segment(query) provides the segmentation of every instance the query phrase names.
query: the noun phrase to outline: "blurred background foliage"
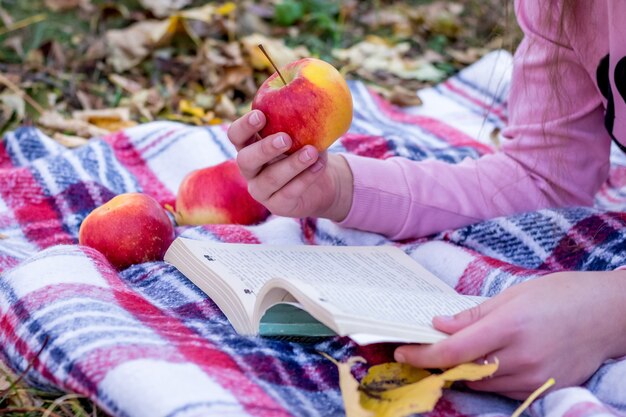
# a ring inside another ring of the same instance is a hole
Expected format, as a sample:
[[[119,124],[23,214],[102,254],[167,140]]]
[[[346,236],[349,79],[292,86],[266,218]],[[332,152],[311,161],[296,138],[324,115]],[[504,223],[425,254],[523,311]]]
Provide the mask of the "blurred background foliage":
[[[319,57],[332,63],[348,78],[363,80],[396,105],[419,105],[415,90],[441,80],[493,49],[503,48],[513,50],[520,36],[513,17],[511,1],[503,0],[412,1],[256,0],[213,2],[198,0],[0,0],[0,133],[26,123],[34,123],[68,146],[78,146],[90,137],[149,120],[167,119],[196,124],[216,124],[233,120],[247,110],[257,87],[273,71],[255,46],[262,42],[279,65],[304,56]]]

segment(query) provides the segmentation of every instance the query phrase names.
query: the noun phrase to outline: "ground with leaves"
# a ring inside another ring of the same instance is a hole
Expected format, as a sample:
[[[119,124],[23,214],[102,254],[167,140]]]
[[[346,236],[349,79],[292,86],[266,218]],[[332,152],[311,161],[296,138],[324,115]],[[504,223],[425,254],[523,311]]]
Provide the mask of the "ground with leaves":
[[[416,89],[440,80],[495,48],[513,48],[519,36],[511,20],[511,6],[505,1],[439,1],[417,0],[404,2],[309,0],[264,0],[220,3],[191,0],[136,0],[115,2],[102,0],[1,0],[0,10],[0,133],[23,123],[35,123],[68,146],[80,145],[87,138],[130,125],[156,119],[168,119],[197,124],[214,124],[230,121],[247,110],[257,87],[271,72],[268,62],[260,54],[256,44],[263,43],[277,62],[281,64],[305,56],[318,56],[334,64],[346,77],[364,79],[397,105],[416,105]]]
[[[262,43],[279,65],[306,56],[316,56],[333,63],[347,78],[364,80],[396,105],[420,105],[415,92],[444,78],[496,48],[513,49],[521,37],[512,17],[511,0],[410,1],[258,0],[252,1],[212,2],[193,0],[0,0],[0,134],[24,124],[34,124],[68,147],[80,146],[88,139],[131,125],[158,119],[176,120],[197,125],[227,123],[247,111],[258,86],[273,71],[256,46]],[[87,400],[69,396],[46,395],[23,387],[18,377],[0,366],[0,414],[12,416],[69,416],[104,415]]]

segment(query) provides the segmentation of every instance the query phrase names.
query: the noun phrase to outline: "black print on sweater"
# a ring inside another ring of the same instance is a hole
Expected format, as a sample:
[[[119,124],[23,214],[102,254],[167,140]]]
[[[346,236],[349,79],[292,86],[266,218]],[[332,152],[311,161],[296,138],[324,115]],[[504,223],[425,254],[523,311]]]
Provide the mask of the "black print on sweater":
[[[621,150],[626,152],[626,146],[620,143],[614,135],[615,111],[615,105],[613,91],[611,87],[609,75],[610,67],[610,55],[608,54],[600,60],[596,73],[596,80],[600,91],[607,100],[607,108],[605,114],[605,125],[612,138]],[[622,100],[626,100],[626,56],[618,62],[615,70],[614,79],[617,89],[621,96]]]

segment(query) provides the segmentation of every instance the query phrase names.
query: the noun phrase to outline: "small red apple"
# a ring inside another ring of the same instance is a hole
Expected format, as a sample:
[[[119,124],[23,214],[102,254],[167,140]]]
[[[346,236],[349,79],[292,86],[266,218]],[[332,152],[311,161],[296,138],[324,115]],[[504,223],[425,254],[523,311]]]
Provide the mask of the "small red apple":
[[[240,224],[247,225],[257,223],[265,219],[269,215],[269,211],[249,194],[246,181],[240,172],[235,160],[231,159],[219,164],[190,172],[183,180],[178,190],[174,215],[178,225],[229,224]]]
[[[142,193],[124,193],[116,196],[101,206],[93,210],[83,221],[79,230],[79,243],[94,248],[103,254],[114,267],[122,269],[131,265],[151,261],[162,260],[165,252],[174,239],[174,227],[166,212],[154,198]]]
[[[288,133],[293,142],[288,154],[293,152],[307,144],[313,145],[320,151],[327,149],[331,144],[348,130],[352,122],[353,106],[351,94],[346,82],[342,76],[330,63],[314,58],[305,58],[293,62],[280,69],[281,78],[277,72],[270,76],[259,88],[252,102],[252,109],[262,110],[266,117],[266,125],[260,132],[261,137],[280,132]]]

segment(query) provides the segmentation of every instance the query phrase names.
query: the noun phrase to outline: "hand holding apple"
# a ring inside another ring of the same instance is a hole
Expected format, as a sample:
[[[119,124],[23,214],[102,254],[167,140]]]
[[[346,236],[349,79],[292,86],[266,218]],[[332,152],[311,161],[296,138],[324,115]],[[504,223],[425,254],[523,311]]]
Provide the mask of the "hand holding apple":
[[[229,160],[220,164],[190,172],[183,180],[177,192],[176,205],[174,213],[178,225],[226,224],[242,224],[247,225],[260,222],[269,215],[269,211],[250,196],[245,178],[241,174],[235,160]]]
[[[151,261],[162,260],[165,252],[174,239],[174,230],[172,222],[165,211],[155,199],[145,194],[139,193],[127,193],[118,195],[94,210],[84,219],[79,230],[79,243],[94,248],[103,254],[115,268],[122,269],[131,265]]]
[[[242,174],[248,182],[248,189],[253,198],[260,202],[274,214],[291,217],[321,217],[339,221],[345,218],[352,204],[352,173],[345,159],[338,154],[324,152],[320,154],[314,146],[307,145],[288,156],[283,155],[292,145],[291,137],[284,133],[274,134],[249,144],[250,138],[255,136],[265,123],[265,116],[257,109],[232,122],[228,132],[228,137],[238,150],[237,163]]]

